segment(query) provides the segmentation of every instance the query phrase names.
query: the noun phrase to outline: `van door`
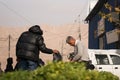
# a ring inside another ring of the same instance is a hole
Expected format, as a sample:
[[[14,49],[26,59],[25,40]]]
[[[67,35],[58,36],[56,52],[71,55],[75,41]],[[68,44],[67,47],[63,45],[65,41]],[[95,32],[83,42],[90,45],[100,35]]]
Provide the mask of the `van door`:
[[[104,71],[113,72],[112,67],[111,65],[107,54],[95,54],[95,56],[97,64],[96,66],[97,70],[102,71]]]
[[[114,74],[119,76],[120,78],[120,56],[116,55],[110,55],[111,61],[112,59],[113,67],[113,72]]]

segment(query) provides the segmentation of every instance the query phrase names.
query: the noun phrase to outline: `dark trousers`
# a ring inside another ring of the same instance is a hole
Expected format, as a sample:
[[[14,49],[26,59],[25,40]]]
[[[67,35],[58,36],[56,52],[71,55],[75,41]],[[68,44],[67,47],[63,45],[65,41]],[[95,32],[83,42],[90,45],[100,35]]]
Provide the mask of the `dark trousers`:
[[[18,61],[16,65],[15,70],[34,70],[39,66],[37,62],[25,59],[22,59]]]
[[[84,63],[87,70],[90,69],[90,70],[94,70],[95,66],[94,65],[89,62],[91,61],[82,61],[80,62]]]

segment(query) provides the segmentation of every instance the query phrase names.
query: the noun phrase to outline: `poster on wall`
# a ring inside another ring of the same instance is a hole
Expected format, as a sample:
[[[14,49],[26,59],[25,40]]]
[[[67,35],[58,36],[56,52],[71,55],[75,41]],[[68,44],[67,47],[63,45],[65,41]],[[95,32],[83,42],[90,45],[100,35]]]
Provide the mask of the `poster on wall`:
[[[98,36],[98,37],[102,35],[105,31],[105,20],[102,18],[98,23],[98,34],[97,32]]]
[[[113,43],[118,41],[119,40],[119,36],[117,32],[119,30],[116,29],[111,31],[110,31],[106,33],[107,40],[107,44]]]

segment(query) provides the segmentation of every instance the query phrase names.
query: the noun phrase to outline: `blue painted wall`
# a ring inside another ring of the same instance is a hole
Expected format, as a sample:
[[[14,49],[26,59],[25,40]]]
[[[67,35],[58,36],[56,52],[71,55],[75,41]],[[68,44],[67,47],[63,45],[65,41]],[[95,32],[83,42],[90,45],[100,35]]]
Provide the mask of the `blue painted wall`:
[[[94,36],[94,31],[97,30],[98,24],[99,20],[100,21],[101,18],[98,14],[94,16],[89,22],[89,49],[99,49],[99,38],[97,37],[96,39]],[[115,29],[115,28],[112,23],[108,22],[110,21],[105,20],[105,32],[111,31],[111,30]],[[107,44],[106,35],[105,36],[104,41],[105,45],[104,48],[107,49],[115,49],[116,47],[115,48],[115,43],[109,44]],[[112,6],[116,6],[113,4],[115,3],[114,0],[108,0],[108,3],[112,5]],[[109,13],[109,9],[108,11],[105,7],[101,7],[103,8],[99,11],[104,11],[106,14],[106,12]],[[120,0],[119,0],[119,2],[120,4]]]
[[[92,49],[98,49],[99,47],[99,39],[94,37],[94,31],[97,30],[98,22],[100,20],[100,16],[97,15],[94,17],[93,18],[89,23],[89,48]]]

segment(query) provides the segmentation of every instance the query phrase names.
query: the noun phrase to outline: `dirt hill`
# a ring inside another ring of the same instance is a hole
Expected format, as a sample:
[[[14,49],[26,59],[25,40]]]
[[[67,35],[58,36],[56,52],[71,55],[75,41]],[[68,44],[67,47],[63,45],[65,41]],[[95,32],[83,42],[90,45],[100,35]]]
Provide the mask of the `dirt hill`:
[[[68,35],[72,35],[73,36],[77,39],[78,39],[79,25],[77,24],[66,24],[68,25],[55,26],[45,25],[41,25],[41,29],[42,28],[44,32],[44,33],[43,37],[44,35],[45,42],[47,46],[48,47],[52,49],[57,49],[61,52],[64,52],[62,53],[64,61],[67,61],[67,55],[68,53],[73,51],[73,48],[66,44],[65,41],[65,40]],[[8,57],[8,35],[11,35],[11,47],[10,54],[11,52],[10,56],[13,57],[14,61],[14,65],[16,64],[15,49],[15,47],[17,40],[21,33],[27,30],[28,30],[29,27],[4,27],[0,26],[0,61],[2,64],[2,69],[5,69],[6,64],[6,60]],[[87,48],[88,46],[88,25],[82,24],[80,26],[82,36],[82,40],[84,44],[85,44]],[[45,62],[51,61],[52,59],[52,55],[45,54],[41,53],[40,56]]]

